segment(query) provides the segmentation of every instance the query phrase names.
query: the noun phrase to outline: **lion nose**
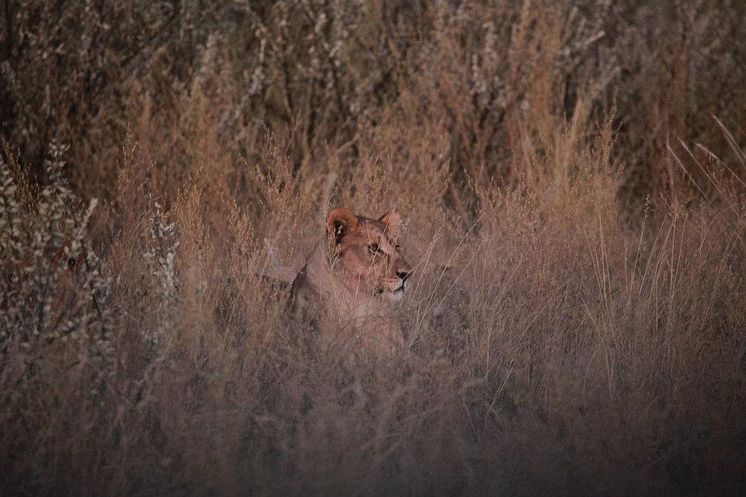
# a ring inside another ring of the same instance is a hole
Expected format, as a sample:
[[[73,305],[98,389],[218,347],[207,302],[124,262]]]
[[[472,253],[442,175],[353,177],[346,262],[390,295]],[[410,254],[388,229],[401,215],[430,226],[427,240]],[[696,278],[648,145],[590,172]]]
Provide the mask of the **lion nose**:
[[[407,279],[407,277],[412,273],[409,271],[405,270],[401,270],[396,272],[397,276],[403,281]]]

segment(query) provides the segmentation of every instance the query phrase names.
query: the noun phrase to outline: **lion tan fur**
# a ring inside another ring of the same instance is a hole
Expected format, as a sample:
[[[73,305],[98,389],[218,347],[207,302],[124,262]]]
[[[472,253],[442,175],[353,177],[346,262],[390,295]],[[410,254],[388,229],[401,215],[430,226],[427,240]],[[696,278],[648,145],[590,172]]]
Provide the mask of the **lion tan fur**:
[[[293,282],[291,291],[294,313],[301,319],[313,322],[318,329],[324,346],[349,346],[370,353],[390,352],[403,344],[402,330],[392,315],[391,302],[402,298],[406,290],[411,269],[401,254],[399,248],[400,216],[393,210],[376,219],[358,216],[346,209],[338,208],[331,211],[327,217],[325,241],[317,245]]]

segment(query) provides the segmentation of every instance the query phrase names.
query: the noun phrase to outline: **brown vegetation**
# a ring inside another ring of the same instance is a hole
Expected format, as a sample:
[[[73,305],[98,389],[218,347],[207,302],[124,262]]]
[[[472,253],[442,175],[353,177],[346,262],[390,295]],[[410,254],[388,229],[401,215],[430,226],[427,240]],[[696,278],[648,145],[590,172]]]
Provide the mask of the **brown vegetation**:
[[[0,178],[0,495],[741,495],[746,493],[746,135],[746,7],[742,1],[643,1],[243,2],[61,2],[5,0],[0,22],[0,132],[4,140]],[[393,206],[402,214],[402,253],[415,269],[407,296],[395,309],[408,349],[374,365],[342,353],[311,354],[287,328],[287,291],[256,276],[276,261],[298,269],[323,234],[330,205],[373,217]]]

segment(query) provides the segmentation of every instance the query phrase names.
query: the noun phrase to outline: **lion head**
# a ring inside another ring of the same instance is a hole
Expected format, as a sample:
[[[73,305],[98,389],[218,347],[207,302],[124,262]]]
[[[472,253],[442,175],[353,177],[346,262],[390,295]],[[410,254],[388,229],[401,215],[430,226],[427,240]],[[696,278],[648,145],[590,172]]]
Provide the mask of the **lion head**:
[[[398,213],[392,209],[378,219],[371,219],[356,215],[344,208],[335,208],[327,216],[326,230],[332,270],[339,281],[354,293],[382,296],[392,300],[400,300],[406,291],[411,269],[399,251],[398,239],[401,219]]]

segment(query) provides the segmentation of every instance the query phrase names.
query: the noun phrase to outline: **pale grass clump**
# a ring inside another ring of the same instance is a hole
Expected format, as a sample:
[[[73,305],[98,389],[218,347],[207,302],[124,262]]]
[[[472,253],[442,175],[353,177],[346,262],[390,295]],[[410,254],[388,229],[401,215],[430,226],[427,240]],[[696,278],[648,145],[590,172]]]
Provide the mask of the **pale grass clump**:
[[[169,222],[160,203],[151,198],[151,211],[149,232],[150,236],[148,247],[142,256],[150,267],[151,275],[160,285],[156,290],[160,300],[156,306],[156,311],[160,316],[161,322],[146,336],[152,347],[156,347],[171,326],[169,313],[177,296],[178,286],[178,276],[175,266],[176,251],[179,244],[175,230],[175,222]]]
[[[447,174],[437,162],[438,127],[418,129],[420,140],[436,148],[411,146],[406,170],[393,164],[396,135],[370,134],[359,145],[372,153],[351,175],[298,179],[281,173],[288,159],[274,150],[263,151],[264,166],[279,173],[256,176],[255,188],[267,208],[239,207],[230,194],[230,178],[201,174],[167,202],[159,185],[160,174],[143,149],[132,148],[118,183],[124,202],[101,215],[112,227],[101,262],[113,285],[107,304],[116,335],[105,376],[44,376],[46,387],[4,382],[7,420],[3,447],[13,447],[1,458],[9,492],[114,495],[130,494],[399,495],[691,494],[737,494],[741,488],[743,417],[744,291],[743,202],[727,180],[717,184],[719,206],[684,207],[675,201],[650,207],[638,228],[627,225],[616,192],[620,179],[611,167],[613,141],[607,129],[592,132],[581,122],[558,124],[550,147],[527,155],[526,168],[549,172],[515,189],[474,186],[480,202],[450,211],[432,199],[444,196],[441,180],[423,181],[429,175]],[[259,278],[269,238],[281,263],[300,268],[304,255],[323,235],[323,226],[309,204],[322,213],[335,204],[375,216],[395,204],[405,216],[402,253],[416,265],[411,292],[395,311],[406,333],[406,347],[384,362],[351,361],[341,351],[315,356],[286,319],[287,289]],[[47,351],[60,366],[75,348],[68,344]],[[79,402],[103,380],[97,402]],[[15,364],[21,351],[7,350],[8,364]],[[313,200],[296,199],[286,192],[300,190]],[[43,427],[49,435],[34,438],[29,430]]]
[[[101,266],[88,237],[89,222],[96,206],[95,200],[86,209],[81,205],[65,180],[64,146],[53,144],[45,168],[49,182],[37,191],[30,187],[21,170],[12,162],[0,161],[0,245],[2,252],[0,263],[0,403],[3,407],[0,413],[2,453],[0,459],[4,474],[3,491],[15,492],[14,482],[28,478],[37,467],[44,466],[77,446],[70,433],[84,432],[104,419],[110,382],[116,377],[116,330],[109,300],[111,280],[101,273]],[[58,428],[49,432],[51,424]]]
[[[64,146],[52,143],[45,169],[50,182],[37,193],[31,192],[21,171],[2,160],[2,239],[3,255],[2,274],[2,354],[20,353],[23,358],[19,363],[26,371],[15,371],[24,378],[33,377],[49,346],[70,341],[79,342],[82,347],[101,347],[95,354],[95,360],[105,359],[104,364],[95,364],[105,371],[111,358],[112,325],[107,302],[110,282],[101,275],[98,260],[86,237],[87,225],[96,206],[95,199],[87,209],[82,209],[64,177]]]

